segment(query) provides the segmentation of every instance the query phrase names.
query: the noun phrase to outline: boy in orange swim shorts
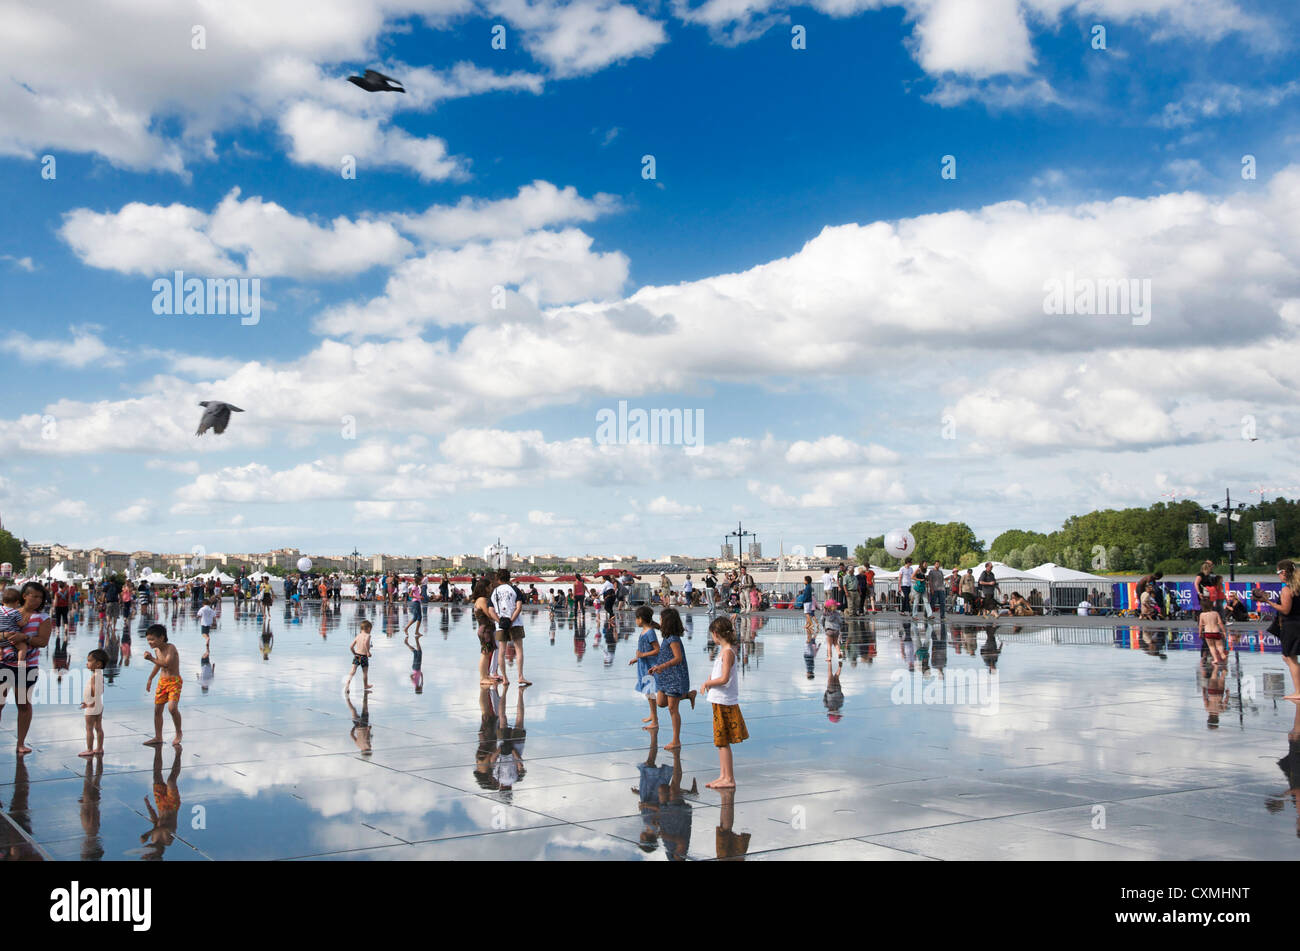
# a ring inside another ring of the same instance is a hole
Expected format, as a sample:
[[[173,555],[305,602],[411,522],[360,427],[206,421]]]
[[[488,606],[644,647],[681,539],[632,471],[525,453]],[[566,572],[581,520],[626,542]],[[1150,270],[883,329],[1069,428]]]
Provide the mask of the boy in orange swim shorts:
[[[167,706],[173,720],[175,735],[172,745],[179,748],[182,740],[181,717],[179,710],[179,701],[183,684],[179,671],[179,653],[176,647],[170,644],[165,626],[153,623],[146,631],[146,638],[150,648],[157,653],[144,652],[143,658],[154,665],[146,683],[146,692],[152,688],[154,677],[159,674],[158,684],[154,699],[155,705],[154,715],[155,735],[143,745],[158,746],[162,745],[163,707]]]

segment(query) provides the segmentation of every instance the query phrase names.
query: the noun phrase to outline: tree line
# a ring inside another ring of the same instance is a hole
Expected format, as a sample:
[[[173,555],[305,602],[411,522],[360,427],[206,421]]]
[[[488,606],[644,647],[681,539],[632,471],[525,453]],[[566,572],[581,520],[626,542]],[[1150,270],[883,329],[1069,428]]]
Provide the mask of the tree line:
[[[973,567],[987,560],[1000,561],[1016,568],[1030,568],[1049,561],[1080,571],[1123,573],[1159,571],[1169,574],[1195,573],[1207,557],[1222,565],[1229,560],[1223,546],[1228,540],[1228,525],[1215,522],[1215,513],[1190,500],[1170,503],[1156,503],[1147,508],[1108,509],[1068,517],[1059,529],[1048,533],[1017,529],[1001,532],[988,547],[965,522],[916,522],[908,528],[916,540],[914,560],[939,561],[945,566]],[[1300,501],[1278,498],[1248,506],[1231,528],[1238,564],[1244,568],[1271,566],[1276,560],[1300,554]],[[854,550],[857,561],[892,569],[902,564],[884,550],[884,534],[868,538]],[[1262,548],[1255,546],[1254,523],[1273,520],[1276,539],[1276,547]],[[1211,547],[1194,549],[1189,546],[1188,524],[1208,523]]]

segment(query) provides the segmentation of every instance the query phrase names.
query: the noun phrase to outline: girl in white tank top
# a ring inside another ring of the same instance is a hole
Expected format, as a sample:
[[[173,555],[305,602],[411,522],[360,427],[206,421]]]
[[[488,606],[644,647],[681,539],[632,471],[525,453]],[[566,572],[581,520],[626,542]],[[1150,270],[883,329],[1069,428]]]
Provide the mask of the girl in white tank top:
[[[737,638],[730,619],[724,616],[716,618],[710,625],[709,631],[713,641],[720,649],[709,678],[699,690],[712,703],[714,741],[719,753],[720,776],[705,787],[718,789],[735,787],[734,766],[731,745],[749,738],[738,700],[738,660],[736,646]]]

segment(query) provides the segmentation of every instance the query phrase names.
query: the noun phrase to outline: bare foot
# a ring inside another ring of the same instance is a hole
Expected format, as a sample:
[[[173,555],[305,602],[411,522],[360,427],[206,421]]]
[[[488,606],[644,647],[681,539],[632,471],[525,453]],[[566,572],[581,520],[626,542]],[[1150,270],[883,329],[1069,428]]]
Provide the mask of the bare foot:
[[[679,740],[668,744],[664,746],[664,750],[676,750],[681,748],[681,744]]]
[[[709,782],[705,784],[706,788],[716,788],[722,780],[720,778]]]
[[[688,700],[689,699],[692,710],[695,708],[695,702],[697,694],[697,691],[691,690],[687,696]]]
[[[518,682],[518,686],[522,688],[523,687],[527,687],[532,685],[531,681],[521,679]]]
[[[101,747],[94,750],[94,754],[98,756],[102,756],[104,752],[103,748]]]
[[[89,757],[93,756],[95,751],[88,749],[78,753],[78,757]]]
[[[182,736],[178,733],[174,739],[172,745],[179,749],[181,746],[182,740]]]
[[[659,728],[659,724],[655,723],[651,725],[643,726],[642,729],[651,732],[657,732]]]
[[[142,745],[151,746],[161,746],[163,742],[162,737],[156,737],[149,740],[144,741]]]
[[[16,752],[21,755],[22,754],[26,754],[32,752],[32,748],[24,744],[19,744],[16,748]]]
[[[711,788],[718,789],[731,788],[735,788],[735,784],[734,780],[726,781],[719,780],[707,785]]]
[[[648,718],[643,718],[642,723],[651,723],[656,721],[653,717],[646,717]]]

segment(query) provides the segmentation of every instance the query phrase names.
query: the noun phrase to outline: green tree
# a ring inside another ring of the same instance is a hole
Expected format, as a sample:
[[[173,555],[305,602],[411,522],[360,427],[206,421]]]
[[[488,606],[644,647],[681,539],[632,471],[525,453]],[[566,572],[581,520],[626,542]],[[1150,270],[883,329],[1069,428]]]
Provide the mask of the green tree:
[[[1026,567],[1023,561],[1023,553],[1021,549],[1016,548],[1006,552],[1004,556],[999,559],[1011,567],[1019,569]]]
[[[1187,572],[1189,566],[1186,560],[1178,558],[1169,558],[1158,561],[1153,567],[1153,570],[1161,572],[1167,575],[1179,574]]]
[[[1153,544],[1143,542],[1134,546],[1132,552],[1136,569],[1143,572],[1148,572],[1154,569],[1157,559],[1157,553]],[[1183,558],[1178,560],[1182,562]]]
[[[1037,532],[1014,529],[1003,532],[997,537],[989,548],[989,557],[993,560],[1000,560],[1007,564],[1011,564],[1007,557],[1013,550],[1022,550],[1030,544],[1041,544],[1047,542],[1047,535]]]
[[[959,569],[964,570],[968,568],[972,568],[979,564],[984,560],[980,552],[969,551],[963,554],[957,566]]]
[[[909,530],[916,539],[916,558],[928,561],[939,560],[945,566],[956,565],[967,551],[983,552],[984,546],[967,524],[962,522],[939,523],[925,521],[914,523]]]
[[[886,568],[891,570],[900,566],[902,561],[893,557],[882,547],[872,549],[869,553],[869,559],[868,563],[880,567]]]
[[[1022,550],[1022,567],[1032,568],[1051,560],[1047,546],[1043,543],[1031,543]]]
[[[6,530],[0,529],[0,562],[7,562],[13,565],[15,574],[22,573],[26,567],[26,563],[22,553],[21,542]]]
[[[1062,556],[1061,564],[1067,568],[1078,571],[1082,571],[1085,566],[1085,557],[1083,551],[1076,547],[1067,547],[1062,552]]]

